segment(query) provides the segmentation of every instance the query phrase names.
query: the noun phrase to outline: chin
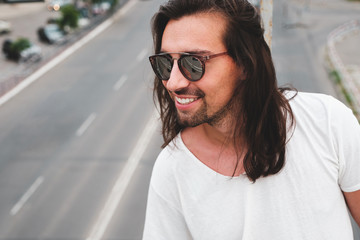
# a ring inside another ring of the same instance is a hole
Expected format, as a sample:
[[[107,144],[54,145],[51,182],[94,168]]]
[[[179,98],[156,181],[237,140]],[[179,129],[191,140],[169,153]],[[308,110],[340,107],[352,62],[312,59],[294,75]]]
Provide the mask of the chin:
[[[195,127],[200,125],[204,122],[202,121],[198,121],[195,119],[191,117],[180,117],[178,114],[177,121],[181,126],[185,128],[186,127]]]

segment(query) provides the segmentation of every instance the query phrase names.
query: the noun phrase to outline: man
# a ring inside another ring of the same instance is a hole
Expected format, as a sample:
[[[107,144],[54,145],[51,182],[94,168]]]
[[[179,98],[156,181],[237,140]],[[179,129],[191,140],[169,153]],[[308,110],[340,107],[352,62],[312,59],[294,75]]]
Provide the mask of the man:
[[[257,12],[246,0],[172,0],[163,5],[155,15],[152,22],[155,54],[149,58],[156,76],[154,94],[158,101],[163,127],[164,149],[159,156],[154,167],[150,186],[143,239],[180,239],[229,240],[234,239],[255,240],[352,239],[353,235],[347,209],[347,205],[359,225],[360,218],[360,126],[350,110],[332,97],[318,94],[300,93],[278,88],[270,51],[264,40],[259,17]]]

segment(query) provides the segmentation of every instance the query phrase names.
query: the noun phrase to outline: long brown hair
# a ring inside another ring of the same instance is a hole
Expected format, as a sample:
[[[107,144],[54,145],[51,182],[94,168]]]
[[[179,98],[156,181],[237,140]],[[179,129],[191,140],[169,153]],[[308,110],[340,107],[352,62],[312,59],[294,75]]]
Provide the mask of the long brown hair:
[[[234,60],[238,66],[244,66],[246,73],[247,79],[239,83],[232,100],[232,104],[236,121],[233,139],[235,146],[239,146],[241,137],[246,139],[247,151],[243,160],[243,165],[249,179],[254,182],[260,177],[278,173],[285,164],[285,147],[287,140],[287,119],[290,119],[290,126],[294,125],[294,117],[288,101],[283,94],[285,88],[278,88],[275,71],[270,50],[264,39],[261,24],[261,18],[257,10],[245,0],[171,0],[161,7],[152,20],[152,29],[155,53],[160,53],[163,32],[170,19],[179,19],[184,16],[207,12],[214,12],[222,14],[227,21],[227,28],[223,40],[229,54]],[[183,128],[177,121],[175,105],[161,81],[155,77],[154,86],[154,100],[157,100],[161,119],[163,123],[162,132],[164,142],[163,147],[169,144]]]

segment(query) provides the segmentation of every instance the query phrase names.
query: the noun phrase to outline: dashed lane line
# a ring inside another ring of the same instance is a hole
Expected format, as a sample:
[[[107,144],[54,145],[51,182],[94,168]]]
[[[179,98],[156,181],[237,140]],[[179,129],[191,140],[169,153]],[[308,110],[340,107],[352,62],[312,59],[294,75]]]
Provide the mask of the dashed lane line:
[[[123,86],[123,84],[127,81],[128,77],[127,75],[123,75],[116,83],[113,88],[116,92],[117,91]]]
[[[11,214],[13,216],[17,214],[29,199],[35,192],[43,182],[44,181],[44,177],[43,176],[39,176],[26,192],[24,194],[20,199],[13,207],[10,212],[10,216]]]
[[[84,122],[79,128],[76,132],[76,135],[80,137],[81,136],[83,135],[93,122],[96,118],[96,113],[92,113]]]

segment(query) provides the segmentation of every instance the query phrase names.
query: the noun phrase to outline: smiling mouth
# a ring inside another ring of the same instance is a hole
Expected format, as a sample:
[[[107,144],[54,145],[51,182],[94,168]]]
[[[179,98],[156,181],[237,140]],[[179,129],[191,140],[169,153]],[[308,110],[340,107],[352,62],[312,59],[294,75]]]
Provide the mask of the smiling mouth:
[[[199,98],[183,98],[175,97],[176,101],[180,104],[182,105],[186,105],[191,103],[197,100]]]

